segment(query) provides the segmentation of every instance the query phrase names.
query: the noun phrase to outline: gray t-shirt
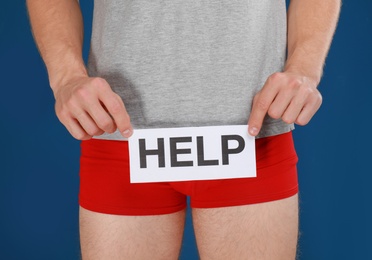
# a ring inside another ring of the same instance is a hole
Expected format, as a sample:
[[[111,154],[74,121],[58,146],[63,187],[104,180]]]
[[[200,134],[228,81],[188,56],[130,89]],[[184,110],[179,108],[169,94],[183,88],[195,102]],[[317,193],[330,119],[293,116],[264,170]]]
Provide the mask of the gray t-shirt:
[[[98,76],[106,79],[114,91],[121,96],[131,119],[134,129],[151,128],[228,125],[247,124],[254,96],[262,87],[269,75],[282,70],[286,56],[286,9],[285,0],[237,0],[233,1],[219,0],[157,0],[96,0],[94,4],[93,28],[88,68],[90,76]],[[259,137],[274,135],[293,130],[293,124],[289,125],[281,121],[266,117]],[[96,138],[121,140],[124,138],[117,132],[113,134],[105,134]]]

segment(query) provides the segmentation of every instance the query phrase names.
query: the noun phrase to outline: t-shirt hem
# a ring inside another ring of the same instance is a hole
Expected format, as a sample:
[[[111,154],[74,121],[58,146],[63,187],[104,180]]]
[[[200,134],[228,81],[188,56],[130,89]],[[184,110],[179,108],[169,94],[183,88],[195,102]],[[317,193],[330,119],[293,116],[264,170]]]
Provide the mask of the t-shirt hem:
[[[289,132],[295,129],[294,124],[287,124],[283,125],[283,122],[278,121],[280,122],[274,122],[263,126],[260,132],[257,136],[256,139],[266,137],[273,136]],[[93,136],[94,139],[111,140],[124,141],[128,141],[128,138],[123,137],[118,130],[113,133],[105,133],[99,136]]]

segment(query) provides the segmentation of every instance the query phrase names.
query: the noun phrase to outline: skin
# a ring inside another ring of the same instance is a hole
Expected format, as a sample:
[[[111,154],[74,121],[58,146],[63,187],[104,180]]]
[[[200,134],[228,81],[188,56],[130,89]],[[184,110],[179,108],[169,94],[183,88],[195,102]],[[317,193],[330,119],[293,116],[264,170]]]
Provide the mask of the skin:
[[[334,33],[338,19],[341,4],[341,0],[311,0],[307,1],[295,0],[291,0],[288,12],[288,55],[284,71],[275,73],[269,77],[261,90],[256,95],[253,100],[252,109],[248,122],[248,131],[252,136],[256,136],[262,128],[262,123],[266,114],[275,119],[281,119],[287,123],[295,123],[299,125],[306,125],[318,110],[322,102],[322,97],[317,88],[321,78],[324,64]]]
[[[113,133],[117,128],[124,137],[129,137],[133,132],[129,116],[120,97],[112,91],[108,83],[103,78],[89,78],[82,58],[83,24],[77,0],[27,0],[27,4],[34,36],[42,57],[47,67],[50,82],[56,101],[55,107],[58,118],[75,139],[85,140],[104,132]],[[261,91],[258,92],[253,101],[251,114],[248,121],[248,130],[251,135],[256,136],[261,129],[264,116],[268,115],[288,123],[307,124],[320,107],[322,99],[317,87],[321,78],[324,63],[335,29],[341,4],[341,0],[291,0],[288,16],[288,57],[284,70],[269,76]],[[193,218],[198,248],[202,259],[242,259],[295,259],[298,228],[298,202],[297,195],[286,199],[260,204],[210,209],[193,209]],[[96,213],[80,208],[80,227],[83,259],[177,259],[181,243],[184,220],[184,212],[150,217],[130,217]]]
[[[295,259],[298,236],[298,196],[296,195],[288,198],[269,202],[242,206],[205,209],[193,209],[193,220],[195,233],[200,259],[207,260],[243,259],[264,260],[286,260]]]
[[[145,259],[163,260],[166,259],[178,259],[180,252],[182,241],[185,219],[185,210],[171,214],[148,216],[125,216],[96,213],[80,207],[80,235],[82,258],[90,260]]]
[[[82,17],[78,1],[74,0],[66,0],[62,1],[52,0],[32,0],[27,2],[30,20],[32,27],[34,36],[41,55],[46,65],[48,72],[50,84],[56,101],[55,108],[57,117],[75,139],[82,140],[90,139],[94,135],[98,135],[104,132],[113,133],[117,128],[125,138],[132,135],[133,129],[130,122],[130,118],[126,110],[122,100],[111,88],[104,78],[89,78],[82,56],[83,32],[83,24]]]
[[[50,0],[27,1],[29,13],[35,39],[47,67],[50,80],[50,84],[56,99],[56,113],[60,121],[76,139],[84,140],[105,132],[111,133],[117,129],[126,137],[131,136],[133,129],[130,123],[130,118],[121,99],[114,93],[104,79],[89,79],[82,57],[83,27],[81,13],[77,1],[73,0],[60,1]],[[248,120],[249,133],[254,136],[261,130],[263,119],[266,114],[274,118],[281,119],[285,122],[303,125],[307,124],[319,108],[322,101],[321,94],[317,89],[322,73],[323,66],[337,22],[341,1],[337,0],[328,1],[316,0],[303,1],[291,0],[288,17],[288,58],[283,72],[278,72],[270,76],[261,90],[256,95],[253,101],[251,114]]]

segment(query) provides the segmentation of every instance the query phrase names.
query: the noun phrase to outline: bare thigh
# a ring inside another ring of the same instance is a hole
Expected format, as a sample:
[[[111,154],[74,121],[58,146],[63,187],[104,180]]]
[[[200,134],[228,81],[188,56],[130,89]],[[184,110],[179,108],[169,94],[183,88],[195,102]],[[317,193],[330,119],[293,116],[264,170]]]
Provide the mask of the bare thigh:
[[[295,259],[298,236],[298,195],[288,198],[271,202],[242,206],[207,209],[193,209],[193,219],[196,239],[201,260],[214,259],[212,260],[225,259],[282,260]]]
[[[124,216],[104,214],[93,212],[80,207],[80,235],[82,256],[84,260],[92,260],[143,259],[177,259],[179,255],[182,240],[185,218],[185,210],[171,214],[152,216]]]

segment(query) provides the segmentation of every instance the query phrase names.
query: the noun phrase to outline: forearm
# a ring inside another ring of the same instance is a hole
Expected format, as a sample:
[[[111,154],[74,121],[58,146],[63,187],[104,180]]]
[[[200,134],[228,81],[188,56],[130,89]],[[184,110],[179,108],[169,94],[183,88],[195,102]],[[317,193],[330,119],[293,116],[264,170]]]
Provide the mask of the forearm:
[[[35,40],[39,49],[41,55],[46,65],[48,72],[50,84],[54,92],[69,78],[81,75],[87,75],[82,55],[83,31],[83,23],[80,8],[77,0],[27,0],[27,4],[31,23]]]
[[[291,0],[288,12],[288,57],[285,67],[285,71],[295,72],[311,78],[318,83],[322,75],[324,63],[332,40],[340,12],[341,0]]]

